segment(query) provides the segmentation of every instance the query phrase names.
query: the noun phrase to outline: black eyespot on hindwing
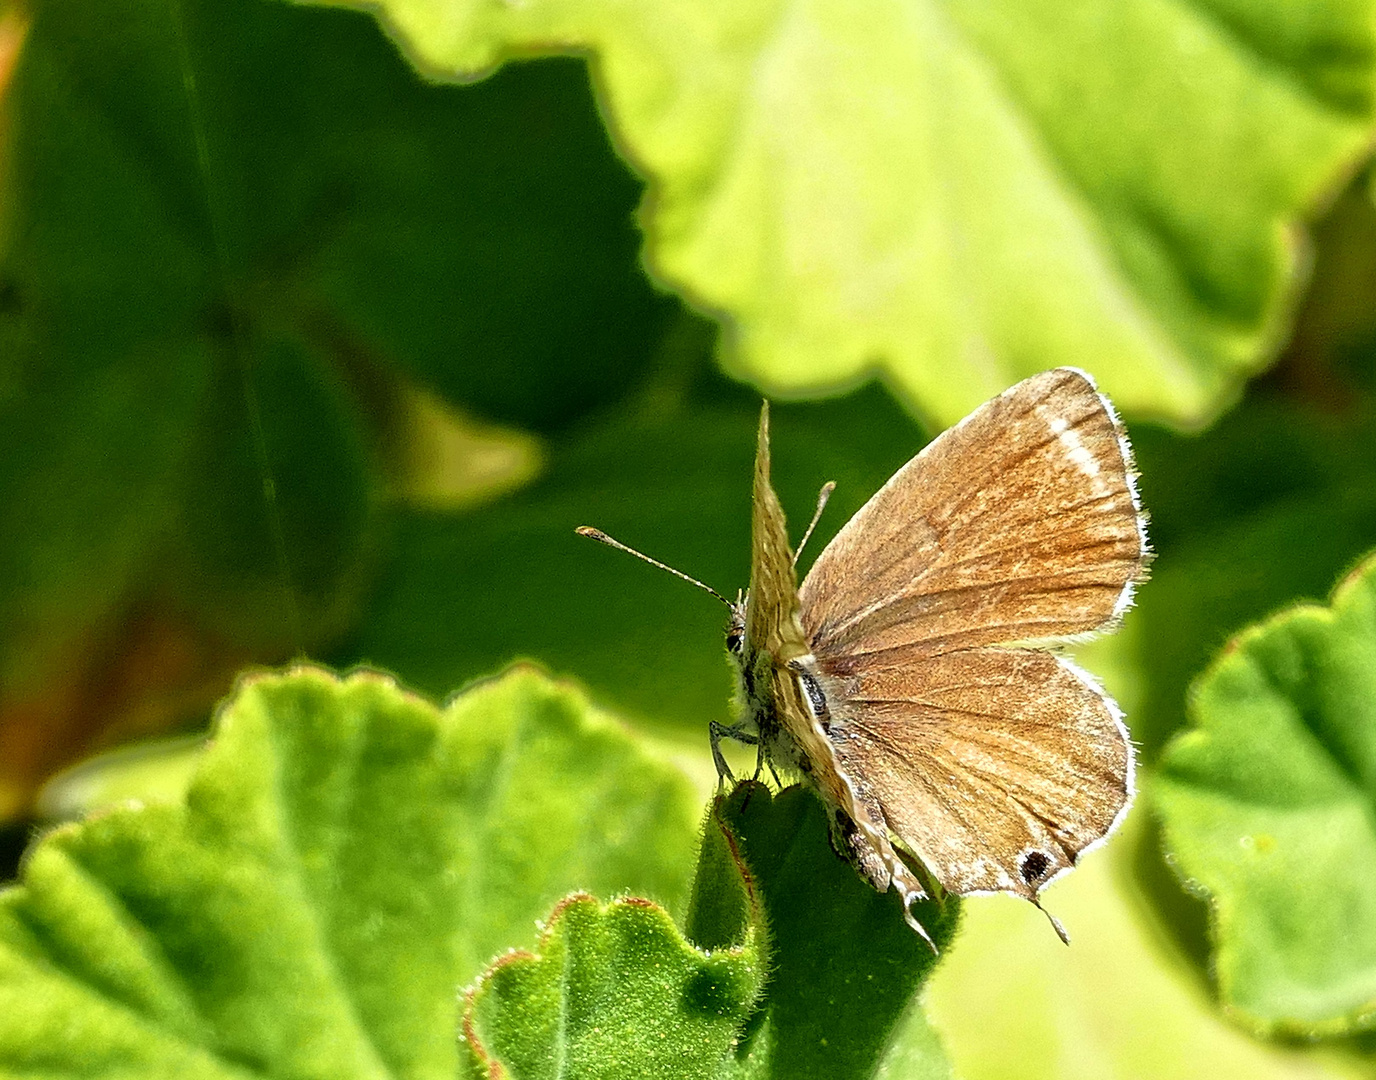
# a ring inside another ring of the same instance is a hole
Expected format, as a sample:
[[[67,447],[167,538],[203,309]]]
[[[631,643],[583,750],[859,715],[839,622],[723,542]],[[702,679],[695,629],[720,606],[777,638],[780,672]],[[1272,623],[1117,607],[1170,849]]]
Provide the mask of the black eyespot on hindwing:
[[[1023,857],[1021,868],[1021,873],[1024,879],[1028,884],[1032,884],[1044,874],[1052,862],[1044,852],[1034,850]]]

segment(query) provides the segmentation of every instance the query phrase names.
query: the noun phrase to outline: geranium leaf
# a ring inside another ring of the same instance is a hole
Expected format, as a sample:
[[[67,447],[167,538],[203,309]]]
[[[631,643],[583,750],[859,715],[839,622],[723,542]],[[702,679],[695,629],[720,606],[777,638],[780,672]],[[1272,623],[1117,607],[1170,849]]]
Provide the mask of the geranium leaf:
[[[939,958],[904,921],[896,893],[879,894],[837,856],[830,845],[825,813],[816,797],[802,787],[789,787],[774,797],[760,784],[744,783],[716,803],[707,836],[716,828],[763,903],[769,929],[770,981],[743,1038],[732,1077],[755,1080],[856,1080],[871,1077],[902,1027],[903,1045],[894,1048],[912,1078],[945,1077],[947,1068],[934,1035],[912,1016],[918,992]],[[916,906],[915,913],[941,950],[951,947],[959,921],[961,901],[951,897],[942,904],[930,902]],[[695,885],[692,914],[701,910],[704,898],[722,893],[704,862]]]
[[[533,943],[535,920],[556,898],[583,884],[610,894],[629,889],[676,907],[685,900],[694,831],[686,780],[645,754],[620,728],[594,713],[579,694],[527,668],[477,686],[441,710],[370,672],[340,680],[319,669],[247,678],[224,712],[184,803],[117,809],[51,833],[28,854],[21,883],[0,895],[0,1071],[48,1076],[452,1077],[458,1065],[456,993],[496,952]]]
[[[1259,367],[1301,262],[1289,227],[1364,152],[1370,137],[1375,30],[1368,0],[1345,0],[1302,14],[1283,0],[1208,5],[1056,0],[871,5],[860,20],[846,7],[815,0],[631,4],[602,0],[497,5],[471,0],[383,0],[381,15],[422,67],[449,77],[483,73],[513,54],[558,50],[591,53],[607,117],[622,150],[655,185],[645,209],[651,264],[674,287],[733,322],[733,365],[771,391],[797,394],[852,381],[878,370],[929,415],[950,423],[1021,376],[1074,358],[1092,368],[1122,407],[1190,420],[1209,415],[1239,376]]]
[[[1337,588],[1330,608],[1300,605],[1242,633],[1196,684],[1192,704],[1193,728],[1176,737],[1164,754],[1153,789],[1168,852],[1183,877],[1211,899],[1215,970],[1223,1003],[1240,1021],[1260,1030],[1310,1034],[1347,1032],[1376,1021],[1376,560],[1370,560]]]
[[[664,910],[643,900],[621,900],[604,907],[587,895],[575,895],[556,907],[536,955],[517,953],[499,959],[469,996],[464,1025],[465,1040],[479,1074],[495,1079],[509,1075],[524,1080],[600,1078],[614,1080],[706,1080],[717,1077],[766,975],[760,945],[763,929],[756,909],[740,944],[704,953],[685,939]]]

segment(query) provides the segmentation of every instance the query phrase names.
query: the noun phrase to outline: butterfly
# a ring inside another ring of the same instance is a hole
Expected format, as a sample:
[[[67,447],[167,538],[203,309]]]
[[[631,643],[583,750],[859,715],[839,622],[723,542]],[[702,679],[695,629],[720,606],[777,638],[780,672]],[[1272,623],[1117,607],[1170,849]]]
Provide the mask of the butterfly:
[[[1111,403],[1080,369],[1059,368],[1030,377],[989,401],[929,443],[867,502],[824,548],[799,587],[782,508],[771,483],[768,402],[762,408],[753,483],[751,576],[748,590],[733,603],[703,584],[586,526],[578,531],[636,555],[709,591],[729,605],[726,645],[737,674],[737,721],[710,725],[711,747],[720,777],[731,776],[719,744],[726,737],[758,747],[757,777],[765,764],[797,772],[814,788],[827,810],[833,847],[877,890],[899,892],[907,922],[931,944],[911,905],[930,894],[899,851],[907,850],[945,894],[1012,893],[1039,906],[1039,893],[1115,830],[1134,795],[1134,754],[1119,708],[1094,680],[1055,648],[1115,627],[1145,576],[1150,556],[1130,445]],[[831,487],[826,486],[799,550],[820,516]],[[1062,941],[1066,930],[1048,914]]]

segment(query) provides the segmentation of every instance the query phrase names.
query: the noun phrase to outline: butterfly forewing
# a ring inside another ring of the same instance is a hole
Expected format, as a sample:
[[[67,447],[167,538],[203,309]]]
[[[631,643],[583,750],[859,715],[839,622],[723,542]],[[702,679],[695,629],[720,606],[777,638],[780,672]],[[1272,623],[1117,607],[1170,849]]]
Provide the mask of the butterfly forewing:
[[[1007,642],[1064,638],[1101,628],[1125,608],[1145,565],[1146,547],[1125,440],[1114,413],[1086,375],[1072,369],[1057,369],[1028,379],[988,403],[934,441],[903,468],[857,513],[819,557],[801,588],[802,620],[816,655],[849,670],[875,653],[913,649],[923,654]]]

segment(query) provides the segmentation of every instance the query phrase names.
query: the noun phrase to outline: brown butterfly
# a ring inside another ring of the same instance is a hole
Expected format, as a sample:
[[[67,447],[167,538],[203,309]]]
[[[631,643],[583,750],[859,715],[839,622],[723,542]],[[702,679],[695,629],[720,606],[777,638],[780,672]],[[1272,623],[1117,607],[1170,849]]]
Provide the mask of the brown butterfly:
[[[767,402],[761,414],[753,493],[751,582],[746,595],[730,606],[726,646],[737,667],[739,718],[734,725],[711,724],[712,750],[720,776],[731,776],[718,744],[724,736],[758,746],[759,764],[796,770],[817,790],[830,815],[833,846],[877,889],[899,891],[908,923],[930,942],[910,906],[929,895],[893,842],[919,859],[944,892],[960,895],[1007,891],[1039,905],[1039,892],[1113,831],[1133,797],[1133,751],[1118,708],[1089,675],[1049,648],[1112,627],[1128,606],[1150,558],[1128,439],[1110,403],[1083,371],[1064,367],[1025,379],[936,438],[892,477],[828,544],[799,588],[780,503],[771,485]],[[585,526],[579,532],[648,558]],[[699,581],[646,559],[720,596]],[[831,489],[820,496],[814,526]]]

